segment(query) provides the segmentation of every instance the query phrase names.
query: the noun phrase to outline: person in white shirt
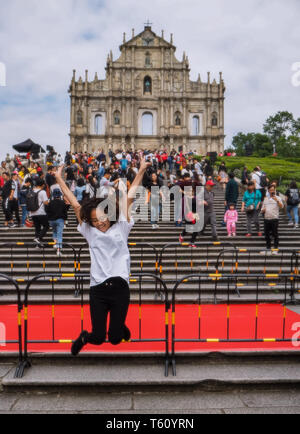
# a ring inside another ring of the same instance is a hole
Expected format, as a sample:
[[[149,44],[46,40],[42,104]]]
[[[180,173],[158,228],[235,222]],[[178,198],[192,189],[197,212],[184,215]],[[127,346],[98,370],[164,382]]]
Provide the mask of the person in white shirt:
[[[109,342],[114,345],[120,344],[123,340],[129,341],[132,335],[126,325],[126,320],[130,299],[129,281],[130,271],[130,253],[128,247],[128,238],[135,221],[131,218],[131,210],[137,189],[142,183],[144,175],[149,164],[143,159],[138,173],[129,192],[126,206],[121,209],[117,202],[115,219],[109,213],[108,206],[104,211],[101,206],[105,199],[93,199],[84,202],[82,207],[65,183],[62,176],[63,166],[60,167],[56,173],[56,179],[64,194],[71,204],[79,221],[78,230],[86,239],[89,245],[91,259],[90,308],[92,323],[92,332],[83,331],[72,346],[71,352],[73,356],[77,356],[86,344],[99,345],[105,343],[107,331],[107,317],[110,312],[110,322],[108,334]]]
[[[276,189],[274,185],[270,185],[268,189],[269,197],[266,197],[263,202],[262,211],[261,211],[264,216],[265,235],[266,243],[266,251],[261,252],[262,255],[278,254],[279,242],[279,236],[278,232],[279,224],[279,213],[284,207],[282,199],[276,193]],[[274,240],[274,250],[272,250],[272,236]]]
[[[97,193],[97,197],[102,198],[104,198],[108,196],[111,188],[112,188],[118,185],[119,179],[115,179],[117,180],[110,182],[111,174],[109,170],[107,170],[104,175],[100,182],[100,186],[98,191]]]
[[[265,174],[265,172],[264,174],[259,166],[257,166],[254,170],[254,171],[251,178],[254,183],[255,181],[256,190],[258,190],[261,192],[262,200],[263,201],[266,195],[266,188],[268,180]],[[265,184],[262,184],[262,181],[265,180]]]
[[[30,216],[33,221],[35,229],[35,237],[34,241],[38,244],[42,243],[43,239],[47,233],[49,228],[49,224],[47,214],[45,208],[49,203],[48,197],[46,191],[44,190],[45,186],[45,181],[39,178],[36,182],[36,188],[33,189],[34,192],[38,193],[38,201],[39,207],[37,211],[31,211]]]
[[[200,177],[201,175],[202,177],[203,173],[202,167],[199,161],[195,160],[195,170]]]
[[[257,190],[261,190],[262,188],[260,183],[262,174],[256,169],[254,169],[254,171],[251,177],[251,179],[254,183],[255,181],[255,186]]]

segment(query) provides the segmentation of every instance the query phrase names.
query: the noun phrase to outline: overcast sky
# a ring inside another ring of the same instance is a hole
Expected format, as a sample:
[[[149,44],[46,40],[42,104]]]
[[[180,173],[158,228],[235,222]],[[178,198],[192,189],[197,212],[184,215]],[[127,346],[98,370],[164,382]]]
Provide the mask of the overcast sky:
[[[160,35],[163,28],[167,41],[174,32],[174,43],[177,47],[177,56],[181,61],[183,50],[190,57],[191,77],[195,81],[199,72],[206,82],[207,71],[211,71],[213,78],[218,79],[219,72],[223,71],[226,88],[225,123],[226,145],[230,146],[232,137],[238,132],[261,131],[265,119],[280,110],[292,111],[296,117],[300,117],[300,87],[293,87],[291,80],[293,63],[300,62],[300,0],[163,0],[11,0],[0,2],[0,61],[6,65],[7,73],[6,87],[0,87],[0,158],[11,150],[11,146],[28,138],[44,145],[53,145],[63,153],[69,146],[69,96],[67,91],[71,80],[73,68],[77,70],[77,78],[88,68],[91,80],[97,70],[99,78],[104,78],[107,55],[111,48],[115,58],[119,56],[119,46],[122,42],[124,31],[130,38],[132,27],[139,34],[148,18],[153,24],[152,29]]]

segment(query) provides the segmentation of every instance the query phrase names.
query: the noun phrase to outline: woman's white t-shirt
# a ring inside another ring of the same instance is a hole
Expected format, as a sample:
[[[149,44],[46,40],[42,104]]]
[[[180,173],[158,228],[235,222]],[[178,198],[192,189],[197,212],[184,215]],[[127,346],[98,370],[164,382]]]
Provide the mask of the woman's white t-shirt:
[[[105,234],[87,223],[83,223],[78,226],[78,230],[84,237],[87,241],[89,245],[91,260],[91,287],[93,287],[101,284],[107,280],[114,277],[120,277],[129,283],[130,269],[131,265],[130,254],[128,246],[128,238],[131,230],[134,225],[134,221],[132,218],[129,224],[125,219],[120,219],[117,223],[112,226]]]

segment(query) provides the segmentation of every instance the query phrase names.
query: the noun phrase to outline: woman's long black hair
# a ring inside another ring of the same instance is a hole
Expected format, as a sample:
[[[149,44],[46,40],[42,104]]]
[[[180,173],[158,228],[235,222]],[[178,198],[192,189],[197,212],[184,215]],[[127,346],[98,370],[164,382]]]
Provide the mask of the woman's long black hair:
[[[80,219],[91,226],[93,226],[91,219],[91,214],[93,210],[96,210],[101,203],[108,199],[111,205],[109,208],[109,204],[105,207],[104,212],[107,216],[112,227],[115,224],[119,221],[120,214],[119,199],[117,190],[116,194],[109,197],[109,200],[107,197],[103,198],[91,198],[93,199],[86,198],[83,200],[80,212]],[[109,213],[111,209],[115,210],[115,219],[113,219]]]

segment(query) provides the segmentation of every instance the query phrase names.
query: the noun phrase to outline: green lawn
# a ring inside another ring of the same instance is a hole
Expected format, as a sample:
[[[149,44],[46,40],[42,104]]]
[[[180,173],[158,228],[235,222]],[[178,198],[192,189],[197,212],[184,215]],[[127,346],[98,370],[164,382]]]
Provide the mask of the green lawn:
[[[280,181],[280,185],[279,190],[284,193],[292,180],[296,180],[300,189],[300,160],[285,159],[272,157],[263,158],[253,157],[222,157],[224,158],[218,158],[217,166],[222,162],[220,161],[225,161],[227,168],[235,172],[236,176],[240,177],[242,169],[246,166],[251,173],[256,166],[260,166],[267,174],[271,181],[275,180]]]

